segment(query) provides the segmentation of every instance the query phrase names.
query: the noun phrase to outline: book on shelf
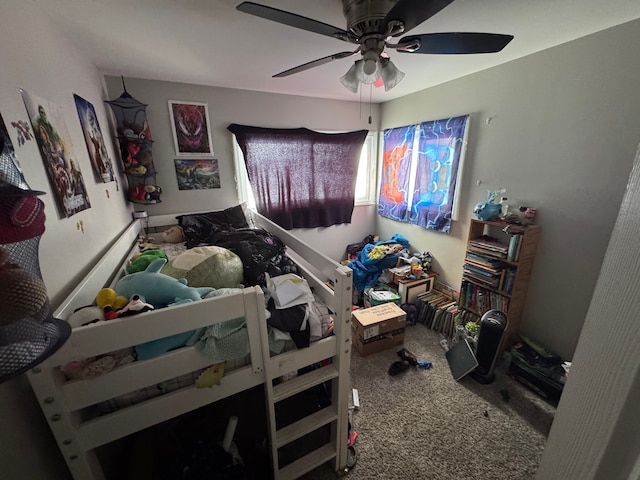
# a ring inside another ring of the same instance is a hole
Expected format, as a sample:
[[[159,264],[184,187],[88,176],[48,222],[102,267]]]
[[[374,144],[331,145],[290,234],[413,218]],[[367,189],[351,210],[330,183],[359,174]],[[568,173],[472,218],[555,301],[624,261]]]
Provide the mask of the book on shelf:
[[[460,301],[460,305],[464,308],[472,311],[480,315],[489,310],[495,309],[507,312],[510,298],[490,290],[464,279],[463,280]]]
[[[475,239],[469,241],[469,245],[478,248],[482,249],[489,252],[494,252],[498,254],[502,254],[506,255],[508,252],[508,245],[502,243],[497,239],[493,237],[487,236],[482,236]]]
[[[512,293],[514,283],[516,275],[516,269],[509,269],[505,271],[505,276],[501,290],[508,294]]]
[[[507,260],[512,261],[518,261],[520,246],[522,239],[522,233],[512,234],[510,238],[507,255]]]
[[[472,252],[478,253],[486,256],[500,260],[506,260],[508,251],[508,249],[503,252],[501,251],[489,250],[482,247],[476,246],[470,244],[467,249]]]

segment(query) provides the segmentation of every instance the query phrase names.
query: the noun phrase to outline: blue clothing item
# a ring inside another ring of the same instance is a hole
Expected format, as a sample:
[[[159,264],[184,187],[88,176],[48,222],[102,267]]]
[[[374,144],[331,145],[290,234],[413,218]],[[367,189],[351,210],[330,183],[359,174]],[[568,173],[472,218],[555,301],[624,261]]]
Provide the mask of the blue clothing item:
[[[379,245],[390,245],[399,244],[404,248],[408,247],[409,241],[404,237],[396,233],[391,239],[371,244],[367,244],[357,255],[356,259],[352,260],[348,265],[353,271],[353,284],[355,288],[362,292],[367,288],[375,286],[379,277],[383,270],[393,267],[397,264],[398,256],[397,254],[388,255],[378,259],[373,259],[369,257],[369,253],[375,247]]]

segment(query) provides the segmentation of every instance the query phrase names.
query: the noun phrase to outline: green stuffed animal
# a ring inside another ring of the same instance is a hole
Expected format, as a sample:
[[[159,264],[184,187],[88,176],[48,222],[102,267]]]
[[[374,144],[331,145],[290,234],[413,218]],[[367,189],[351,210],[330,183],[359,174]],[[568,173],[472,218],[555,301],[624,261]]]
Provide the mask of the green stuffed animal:
[[[127,269],[128,274],[135,273],[143,271],[151,264],[151,262],[157,259],[161,259],[168,260],[167,256],[162,250],[154,249],[150,249],[152,250],[147,250],[135,255],[132,258],[130,263]]]

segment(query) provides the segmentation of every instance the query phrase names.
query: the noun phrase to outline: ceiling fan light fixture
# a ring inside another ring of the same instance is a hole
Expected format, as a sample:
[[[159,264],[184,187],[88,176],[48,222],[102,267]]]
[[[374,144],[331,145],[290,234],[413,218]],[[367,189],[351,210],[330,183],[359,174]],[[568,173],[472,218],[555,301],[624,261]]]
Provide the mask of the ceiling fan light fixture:
[[[340,78],[341,83],[348,89],[354,93],[357,93],[358,87],[360,82],[357,77],[356,73],[357,67],[357,62],[354,62],[350,68],[345,75]]]
[[[393,88],[404,78],[405,74],[396,67],[390,59],[383,58],[381,61],[382,65],[380,74],[382,78],[384,83],[385,91],[389,91]]]

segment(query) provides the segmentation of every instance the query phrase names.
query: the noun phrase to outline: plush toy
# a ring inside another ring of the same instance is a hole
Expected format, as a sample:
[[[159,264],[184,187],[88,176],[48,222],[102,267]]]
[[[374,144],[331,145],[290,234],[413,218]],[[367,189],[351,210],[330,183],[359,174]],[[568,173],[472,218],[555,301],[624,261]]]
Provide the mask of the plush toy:
[[[159,259],[163,259],[168,260],[167,256],[162,250],[154,249],[146,250],[140,253],[135,254],[131,259],[131,261],[127,269],[127,273],[131,274],[132,273],[140,272],[145,270],[153,260]]]
[[[145,191],[145,200],[151,202],[157,202],[160,200],[160,196],[162,192],[162,188],[157,185],[145,185],[144,189]]]
[[[137,200],[141,202],[144,202],[146,197],[147,192],[145,190],[145,186],[143,183],[139,183],[133,190],[131,194],[134,200]]]
[[[204,370],[198,377],[196,381],[196,388],[210,388],[215,385],[219,385],[221,379],[224,375],[224,362],[221,362],[210,367]]]
[[[155,309],[152,304],[146,303],[144,298],[138,295],[133,295],[131,299],[128,304],[118,311],[118,318],[122,317],[134,315]]]
[[[136,165],[130,167],[126,169],[127,174],[137,176],[142,176],[146,173],[147,169],[144,165]]]
[[[168,305],[199,300],[204,296],[215,289],[207,287],[196,288],[189,287],[184,279],[175,279],[167,275],[160,273],[160,270],[167,261],[164,259],[156,259],[151,262],[146,270],[126,275],[119,280],[115,286],[116,294],[130,298],[134,295],[139,295],[145,298],[147,302],[157,308],[163,307]]]
[[[67,320],[67,321],[71,326],[73,328],[101,322],[105,321],[105,311],[101,308],[97,306],[86,306],[78,309],[71,314]]]
[[[44,321],[47,311],[44,307],[47,303],[48,299],[45,285],[41,278],[23,269],[17,265],[6,261],[7,257],[0,248],[0,289],[2,296],[0,303],[0,325],[7,325],[16,321],[29,317],[39,321]]]
[[[138,165],[138,163],[135,157],[136,157],[140,150],[140,148],[137,144],[133,142],[129,142],[126,147],[128,155],[125,160],[125,167],[127,168]]]
[[[181,226],[175,225],[168,229],[163,232],[162,235],[163,242],[168,243],[179,243],[185,240],[184,232]]]
[[[96,305],[103,310],[108,307],[113,310],[117,310],[125,306],[129,301],[128,297],[124,296],[119,296],[116,291],[110,288],[102,288],[98,293],[96,297]]]

